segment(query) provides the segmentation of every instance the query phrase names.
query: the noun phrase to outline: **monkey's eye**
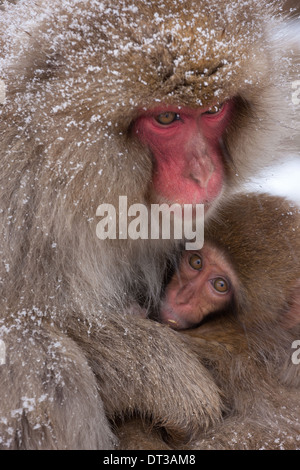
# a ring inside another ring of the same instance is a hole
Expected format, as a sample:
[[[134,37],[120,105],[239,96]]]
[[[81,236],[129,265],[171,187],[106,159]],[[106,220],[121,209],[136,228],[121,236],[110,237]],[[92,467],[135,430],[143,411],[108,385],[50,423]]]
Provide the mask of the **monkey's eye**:
[[[163,125],[167,125],[171,124],[175,121],[180,119],[180,115],[174,112],[166,112],[160,114],[156,117],[155,118],[157,122]]]
[[[198,254],[193,254],[189,259],[189,265],[195,270],[201,270],[203,266],[202,259]]]
[[[204,114],[212,115],[217,114],[223,109],[224,105],[224,103],[223,103],[219,105],[215,105],[208,109]]]
[[[228,292],[229,290],[229,285],[228,281],[223,278],[217,278],[212,281],[213,288],[219,293],[221,293],[223,294]]]

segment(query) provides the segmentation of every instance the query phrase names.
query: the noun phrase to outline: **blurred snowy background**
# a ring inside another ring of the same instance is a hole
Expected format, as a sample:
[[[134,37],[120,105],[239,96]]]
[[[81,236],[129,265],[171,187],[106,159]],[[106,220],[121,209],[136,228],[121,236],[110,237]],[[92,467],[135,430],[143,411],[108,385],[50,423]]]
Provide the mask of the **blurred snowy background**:
[[[248,186],[251,190],[258,191],[269,192],[276,195],[285,196],[295,201],[300,205],[300,143],[297,154],[285,156],[285,161],[269,170],[264,170],[259,177],[255,178]],[[290,36],[300,44],[300,0],[288,0],[285,6],[286,10],[291,12],[291,17],[293,18],[289,26]],[[300,119],[300,102],[298,105]],[[295,78],[300,81],[300,76]],[[274,0],[275,6],[277,0]],[[298,138],[298,142],[300,142],[300,138]],[[300,99],[300,92],[298,96]]]
[[[266,192],[282,196],[286,196],[296,202],[300,205],[300,148],[299,150],[299,154],[294,157],[292,157],[284,163],[274,167],[269,170],[264,170],[261,175],[251,181],[247,187],[255,191]]]

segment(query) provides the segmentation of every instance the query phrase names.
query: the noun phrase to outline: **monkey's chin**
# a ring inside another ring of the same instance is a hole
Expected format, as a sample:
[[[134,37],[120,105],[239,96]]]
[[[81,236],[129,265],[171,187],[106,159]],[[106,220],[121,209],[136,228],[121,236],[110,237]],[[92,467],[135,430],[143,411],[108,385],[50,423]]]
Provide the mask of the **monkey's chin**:
[[[221,189],[221,190],[217,197],[213,200],[207,203],[205,203],[204,208],[205,218],[206,220],[211,216],[209,215],[213,214],[219,205],[222,200],[223,202],[224,190],[224,185]]]
[[[185,318],[186,314],[174,311],[168,304],[163,302],[161,305],[159,313],[159,320],[173,329],[178,330],[183,330],[188,329],[195,328],[201,320],[196,323],[187,321]]]
[[[210,196],[205,192],[199,190],[199,188],[193,192],[187,193],[180,195],[174,195],[166,193],[158,193],[156,197],[156,201],[154,202],[161,203],[166,203],[170,205],[177,204],[183,207],[185,205],[192,205],[194,206],[202,204],[208,208],[214,204],[214,202],[220,198],[223,191],[223,187],[220,187],[218,191],[212,196]]]
[[[205,218],[210,217],[210,214],[214,212],[214,210],[218,207],[219,203],[222,199],[224,192],[224,187],[222,187],[218,195],[214,199],[210,200],[199,201],[195,203],[191,203],[177,199],[171,199],[163,195],[158,193],[152,189],[148,194],[147,201],[148,205],[156,204],[161,205],[166,204],[169,206],[177,205],[182,207],[177,211],[177,215],[182,215],[184,209],[184,205],[189,205],[189,204],[193,206],[192,214],[193,216],[193,220],[195,220],[196,214],[196,206],[203,204],[204,206],[204,212]],[[174,207],[174,213],[176,216],[176,210]]]

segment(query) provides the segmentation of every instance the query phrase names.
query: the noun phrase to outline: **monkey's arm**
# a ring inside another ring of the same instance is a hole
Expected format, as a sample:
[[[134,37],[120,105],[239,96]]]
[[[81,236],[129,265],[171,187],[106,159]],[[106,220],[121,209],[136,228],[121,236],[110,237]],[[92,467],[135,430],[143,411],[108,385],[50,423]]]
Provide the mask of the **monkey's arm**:
[[[299,449],[299,437],[300,427],[299,386],[296,379],[297,369],[291,362],[289,340],[287,340],[288,349],[285,345],[287,332],[282,331],[280,322],[276,322],[264,329],[262,323],[258,329],[249,327],[244,330],[242,324],[230,319],[223,319],[212,324],[208,323],[197,329],[186,331],[185,334],[191,338],[196,353],[201,361],[210,370],[222,392],[227,410],[221,423],[211,427],[205,435],[201,434],[196,442],[191,445],[188,449],[213,449],[258,450],[262,449],[277,450]],[[287,377],[292,381],[293,386],[288,382]]]
[[[189,349],[188,344],[183,337],[163,325],[136,317],[124,315],[120,318],[111,316],[104,327],[100,327],[95,324],[87,332],[83,330],[81,338],[74,338],[84,351],[91,367],[98,380],[100,391],[108,417],[112,419],[137,412],[142,416],[151,418],[153,424],[165,427],[167,432],[183,439],[189,439],[199,432],[199,429],[206,429],[221,417],[221,403],[219,391],[211,376],[193,352]],[[76,330],[68,331],[72,336]]]
[[[299,448],[298,440],[300,429],[300,411],[297,388],[286,386],[273,377],[265,366],[257,360],[257,354],[248,346],[246,334],[241,334],[240,326],[231,322],[217,323],[213,326],[209,323],[197,329],[184,331],[184,336],[191,338],[190,345],[203,363],[210,369],[223,394],[226,407],[222,420],[212,425],[203,433],[201,429],[193,442],[186,444],[182,441],[166,443],[160,429],[154,429],[139,420],[127,422],[119,426],[117,432],[120,442],[119,449],[171,450],[176,448],[183,450],[201,450],[205,449],[226,450],[294,449]]]
[[[76,343],[62,333],[59,329],[36,316],[36,311],[29,312],[28,316],[11,313],[1,330],[1,340],[5,346],[5,360],[0,366],[0,449],[21,450],[73,450],[112,449],[116,440],[111,431],[110,426],[104,412],[95,377],[90,368],[84,355]]]

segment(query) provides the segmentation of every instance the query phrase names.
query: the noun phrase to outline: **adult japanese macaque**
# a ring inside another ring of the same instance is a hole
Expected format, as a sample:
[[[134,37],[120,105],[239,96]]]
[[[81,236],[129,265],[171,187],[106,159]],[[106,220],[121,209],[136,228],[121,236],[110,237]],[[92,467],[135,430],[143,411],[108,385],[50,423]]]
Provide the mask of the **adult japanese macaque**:
[[[187,448],[198,449],[299,449],[300,421],[299,395],[300,389],[300,366],[295,354],[300,335],[300,211],[294,204],[278,197],[258,194],[236,196],[219,210],[207,226],[205,248],[199,253],[184,252],[177,273],[166,288],[162,307],[161,319],[173,328],[185,328],[201,321],[200,327],[184,331],[195,345],[195,349],[214,377],[224,395],[225,404],[223,420],[204,435],[200,433],[199,440]],[[120,430],[122,448],[168,448],[157,430],[151,434],[146,429],[130,423]],[[213,315],[216,309],[219,314]],[[197,308],[197,301],[201,308]]]
[[[15,3],[3,2],[0,18],[1,84],[0,126],[1,192],[1,339],[6,345],[6,360],[0,371],[0,446],[11,449],[64,449],[111,448],[115,441],[108,420],[136,411],[144,416],[151,416],[155,425],[163,423],[169,435],[181,433],[188,439],[218,420],[221,412],[219,391],[211,375],[188,345],[186,339],[162,325],[126,313],[129,305],[137,301],[143,306],[158,305],[167,255],[176,245],[172,240],[132,240],[124,233],[101,240],[96,237],[97,207],[109,203],[118,210],[120,196],[128,196],[128,208],[134,203],[148,205],[155,202],[206,203],[206,214],[212,214],[217,203],[246,176],[266,164],[280,149],[286,111],[290,114],[285,96],[291,67],[285,56],[283,39],[276,43],[272,34],[282,24],[267,2],[254,0],[245,1],[173,0],[144,1],[52,0],[21,0]]]

